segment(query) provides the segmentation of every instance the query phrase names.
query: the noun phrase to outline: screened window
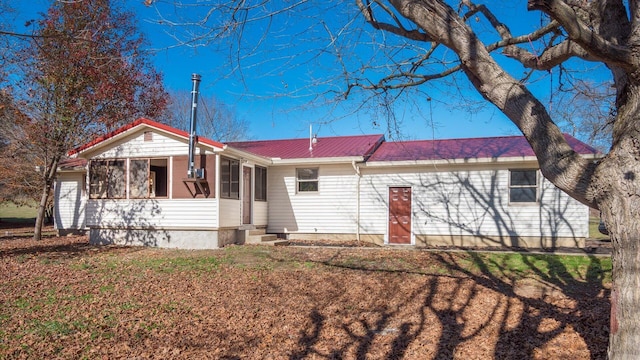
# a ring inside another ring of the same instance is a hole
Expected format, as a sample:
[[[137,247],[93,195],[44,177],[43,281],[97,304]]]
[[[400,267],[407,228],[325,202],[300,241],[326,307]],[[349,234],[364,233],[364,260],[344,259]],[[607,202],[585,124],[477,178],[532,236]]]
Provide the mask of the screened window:
[[[149,187],[150,183],[149,178],[149,160],[145,159],[145,160],[130,160],[129,177],[129,194],[130,198],[144,198],[149,197]]]
[[[297,184],[297,192],[317,192],[319,188],[318,175],[318,168],[300,168],[296,170]]]
[[[223,198],[235,199],[239,199],[239,180],[240,168],[238,160],[226,158],[222,157],[220,165],[221,166],[220,173],[220,179],[221,183],[220,186],[221,192],[220,196]]]
[[[267,169],[259,166],[255,166],[255,201],[267,201]]]
[[[131,159],[129,166],[129,194],[130,198],[144,198],[167,197],[167,159]]]
[[[96,160],[91,162],[90,167],[90,198],[94,199],[105,198],[125,198],[126,180],[125,176],[126,160]]]
[[[90,182],[90,198],[94,199],[115,198],[125,198],[128,188],[129,198],[142,198],[167,197],[167,159],[130,159],[128,169],[126,160],[97,160],[91,161],[89,178]],[[127,178],[129,182],[127,188]]]
[[[538,181],[537,170],[510,170],[509,194],[510,198],[510,203],[535,203],[538,199]]]

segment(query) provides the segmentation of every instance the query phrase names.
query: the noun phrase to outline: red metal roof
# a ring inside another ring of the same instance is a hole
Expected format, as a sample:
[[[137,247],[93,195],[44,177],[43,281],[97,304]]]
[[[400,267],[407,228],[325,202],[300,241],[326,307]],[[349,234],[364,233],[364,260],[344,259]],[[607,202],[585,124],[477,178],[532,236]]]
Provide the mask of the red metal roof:
[[[496,137],[461,139],[412,141],[396,142],[384,142],[367,161],[400,161],[423,160],[463,159],[484,158],[516,157],[535,156],[531,147],[523,136],[509,136],[505,137]],[[580,154],[598,154],[597,150],[570,136],[565,134],[565,138],[573,149]]]
[[[72,155],[97,145],[100,143],[105,141],[140,125],[145,125],[151,127],[188,139],[190,134],[185,131],[180,130],[167,125],[163,124],[144,118],[140,118],[135,121],[119,128],[105,135],[98,137],[93,140],[70,151],[69,151],[68,155]],[[205,144],[216,147],[223,148],[224,145],[218,142],[202,137],[198,137],[198,143]]]
[[[309,151],[309,139],[295,139],[273,140],[255,141],[233,142],[227,143],[228,146],[241,150],[265,157],[287,159],[324,158],[368,156],[373,152],[378,144],[384,140],[384,135],[362,135],[356,136],[321,137],[313,147],[313,151]]]

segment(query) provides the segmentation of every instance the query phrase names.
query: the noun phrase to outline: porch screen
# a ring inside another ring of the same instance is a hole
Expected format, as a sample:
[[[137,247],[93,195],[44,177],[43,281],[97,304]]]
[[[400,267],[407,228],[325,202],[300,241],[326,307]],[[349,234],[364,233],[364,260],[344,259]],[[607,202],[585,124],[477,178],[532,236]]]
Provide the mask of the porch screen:
[[[90,165],[90,198],[94,199],[103,198],[124,198],[126,186],[125,181],[125,170],[126,164],[125,160],[93,160]]]
[[[145,198],[149,196],[149,160],[143,159],[145,160],[130,160],[130,180],[129,189],[131,198]]]

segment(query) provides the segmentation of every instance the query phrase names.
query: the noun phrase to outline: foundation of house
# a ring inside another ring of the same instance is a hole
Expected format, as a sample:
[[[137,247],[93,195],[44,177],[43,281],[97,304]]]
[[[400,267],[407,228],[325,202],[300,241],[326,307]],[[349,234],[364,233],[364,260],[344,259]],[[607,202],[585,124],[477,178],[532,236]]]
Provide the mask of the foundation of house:
[[[107,244],[134,246],[145,246],[165,248],[198,249],[213,249],[220,248],[226,245],[237,243],[236,229],[213,229],[193,230],[169,229],[131,229],[109,228],[91,228],[89,231],[89,243],[99,245],[109,245]]]

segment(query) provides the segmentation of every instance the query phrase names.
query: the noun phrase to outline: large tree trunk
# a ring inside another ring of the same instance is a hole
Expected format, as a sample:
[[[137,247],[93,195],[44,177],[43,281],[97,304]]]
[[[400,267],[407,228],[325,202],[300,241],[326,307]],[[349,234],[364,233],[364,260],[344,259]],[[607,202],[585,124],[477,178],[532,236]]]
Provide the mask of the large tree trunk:
[[[612,277],[609,359],[640,359],[640,274],[640,120],[640,86],[630,85],[624,88],[619,99],[619,109],[614,128],[612,149],[604,160],[599,165],[594,186],[594,193],[611,238],[613,247],[612,260],[613,264]]]
[[[640,226],[639,216],[640,204],[640,197],[638,193],[632,196],[624,195],[616,195],[603,203],[603,213],[613,244],[612,260],[613,264],[611,300],[610,335],[610,340],[608,352],[610,359],[640,359],[640,344],[638,340],[640,317]],[[616,188],[625,182],[611,178],[611,182],[617,182]]]
[[[39,205],[34,229],[34,233],[33,240],[41,240],[42,236],[42,228],[46,217],[46,213],[47,205],[55,179],[57,175],[57,169],[59,162],[59,157],[55,156],[51,161],[50,166],[48,166],[45,172],[44,179],[43,190],[41,195],[41,199]]]

